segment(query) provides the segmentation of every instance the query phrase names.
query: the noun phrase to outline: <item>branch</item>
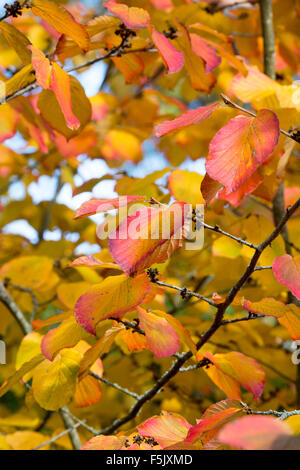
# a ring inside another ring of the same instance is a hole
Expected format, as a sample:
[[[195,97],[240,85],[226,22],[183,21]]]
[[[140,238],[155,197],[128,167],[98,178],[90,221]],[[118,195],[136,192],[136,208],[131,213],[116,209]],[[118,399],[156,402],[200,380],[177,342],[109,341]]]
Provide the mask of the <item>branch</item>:
[[[17,322],[25,335],[32,332],[32,327],[23,314],[13,299],[9,294],[5,288],[1,279],[0,280],[0,301],[6,306]]]
[[[70,414],[67,406],[63,406],[59,411],[60,414],[63,420],[64,424],[66,428],[65,434],[68,433],[74,450],[79,450],[81,447],[81,442],[78,434],[76,430],[80,423],[79,424],[75,424]]]
[[[116,389],[121,392],[130,396],[138,400],[140,399],[140,396],[137,394],[127,389],[122,387],[116,383],[114,383],[90,371],[87,374],[98,380]]]
[[[216,305],[214,301],[202,295],[195,292],[191,291],[185,287],[183,288],[170,284],[160,281],[156,279],[151,279],[151,283],[152,282],[160,286],[170,288],[176,290],[182,293],[184,297],[184,298],[189,297],[195,297],[206,302],[210,305],[214,307],[216,307]]]
[[[249,410],[250,413],[256,415],[265,415],[267,416],[272,415],[277,417],[281,420],[284,420],[292,416],[299,415],[300,415],[300,410],[287,411],[285,410],[280,412],[278,411],[273,410],[263,411],[259,411]]]
[[[264,49],[264,73],[274,80],[275,80],[276,76],[275,65],[275,37],[273,23],[273,17],[272,0],[260,0],[260,4],[261,22],[263,35]]]
[[[38,450],[44,447],[53,443],[60,438],[67,434],[71,434],[75,429],[81,425],[79,422],[75,424],[74,424],[72,428],[69,428],[65,430],[53,437],[51,439],[40,444],[31,450]]]
[[[157,52],[157,50],[153,48],[153,44],[152,44],[145,48],[123,50],[124,44],[123,40],[118,47],[113,48],[104,55],[88,61],[65,69],[66,73],[74,72],[81,69],[85,68],[101,61],[103,61],[112,57],[119,57],[123,55],[142,52]],[[21,96],[27,92],[29,92],[38,87],[38,84],[34,81],[12,94],[5,97],[5,102],[9,101],[19,96]]]
[[[205,223],[202,224],[204,228],[221,234],[230,238],[236,241],[241,244],[245,245],[255,250],[257,249],[257,246],[231,234],[224,231],[218,226],[217,225],[213,226],[208,225]]]
[[[33,305],[33,309],[31,313],[31,322],[35,317],[36,313],[39,306],[37,299],[33,291],[29,288],[14,284],[15,283],[10,282],[10,279],[5,279],[4,284],[4,285],[6,289],[9,285],[10,286],[22,292],[28,293],[31,296]]]

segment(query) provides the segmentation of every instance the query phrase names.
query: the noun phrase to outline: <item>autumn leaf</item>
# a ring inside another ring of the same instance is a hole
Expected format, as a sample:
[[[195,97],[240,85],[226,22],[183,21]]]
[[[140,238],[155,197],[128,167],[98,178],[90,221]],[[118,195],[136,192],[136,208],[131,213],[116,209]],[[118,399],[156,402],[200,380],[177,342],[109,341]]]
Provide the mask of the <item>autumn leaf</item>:
[[[76,386],[76,377],[80,368],[80,363],[82,356],[75,348],[62,350],[56,357],[53,362],[49,361],[46,359],[35,369],[32,386],[34,397],[39,405],[48,410],[56,410],[65,405],[70,401],[74,394]]]
[[[239,415],[243,414],[243,408],[241,404],[238,400],[224,400],[220,402],[210,406],[205,412],[202,417],[197,423],[196,425],[191,427],[185,440],[186,442],[193,443],[202,437],[203,441],[211,440],[216,433],[218,432],[219,428],[225,424],[234,417],[236,418],[238,414]],[[204,434],[209,432],[209,438],[207,439]],[[212,429],[214,431],[212,434]]]
[[[190,110],[171,121],[166,121],[155,126],[154,132],[157,137],[161,137],[172,132],[174,132],[184,128],[190,125],[196,124],[209,117],[212,113],[219,105],[219,103],[215,103],[205,107],[201,107],[191,110]]]
[[[107,318],[120,318],[127,312],[133,309],[143,301],[150,288],[150,282],[146,274],[142,274],[134,278],[128,278],[125,274],[117,276],[110,276],[101,283],[93,285],[88,291],[79,298],[75,306],[74,313],[77,321],[88,333],[96,334],[96,327],[99,322]]]
[[[28,46],[32,52],[32,64],[36,72],[37,83],[45,89],[49,89],[53,91],[63,112],[67,126],[74,131],[80,127],[80,122],[77,117],[73,113],[72,109],[71,86],[69,76],[58,64],[54,62],[51,65],[48,58],[40,51],[33,46]]]
[[[265,373],[257,361],[238,352],[231,352],[224,354],[212,354],[208,352],[205,355],[214,365],[204,369],[208,375],[224,392],[229,398],[236,399],[240,399],[241,397],[240,386],[253,394],[255,400],[258,400],[263,390],[265,382]]]
[[[72,38],[79,46],[79,47],[85,51],[89,51],[90,41],[89,36],[84,25],[79,24],[67,10],[62,6],[49,0],[34,0],[32,8],[32,12],[47,22],[56,29],[59,33],[64,34]]]
[[[147,208],[137,210],[135,214],[126,218],[119,226],[115,232],[110,233],[108,242],[110,251],[115,261],[119,264],[126,274],[131,276],[142,272],[154,263],[161,263],[167,260],[174,250],[180,247],[182,242],[182,228],[184,224],[188,207],[181,203],[175,203],[168,208],[159,209]]]
[[[150,436],[154,438],[159,444],[162,448],[170,446],[184,440],[191,426],[184,418],[179,415],[169,413],[165,413],[159,416],[153,416],[137,427],[138,431],[141,436]]]
[[[205,202],[202,196],[200,188],[203,180],[203,176],[195,172],[184,170],[175,170],[168,176],[168,186],[171,193],[174,198],[178,201],[182,201],[186,203],[194,205],[201,204]]]
[[[239,116],[229,121],[215,136],[210,144],[209,151],[209,155],[206,161],[206,170],[210,177],[218,181],[224,185],[228,194],[235,191],[253,174],[255,170],[267,160],[271,155],[278,142],[279,134],[279,126],[278,119],[272,111],[268,110],[260,110],[255,118],[244,116]]]
[[[125,443],[127,438],[124,436],[116,437],[118,436],[107,436],[99,435],[101,436],[96,436],[91,439],[84,444],[81,448],[81,450],[120,450],[123,446]]]
[[[159,32],[153,27],[151,27],[151,33],[152,39],[160,54],[167,69],[169,74],[175,73],[180,71],[184,64],[184,58],[182,52],[178,50],[168,38],[163,34]]]
[[[141,326],[145,333],[148,348],[153,352],[155,357],[167,357],[173,355],[178,351],[180,343],[179,338],[174,328],[168,322],[165,318],[161,318],[153,313],[145,310],[139,307],[137,307],[139,314],[139,318]]]
[[[138,201],[143,202],[146,198],[143,196],[123,196],[113,199],[92,199],[83,203],[80,207],[75,214],[75,218],[87,217],[98,213],[104,212],[129,205],[130,203]]]
[[[15,50],[21,61],[23,65],[27,65],[31,63],[31,54],[29,50],[28,52],[28,47],[31,43],[29,39],[13,25],[5,21],[1,21],[0,25],[0,29],[9,45]]]
[[[127,5],[121,3],[117,3],[110,1],[102,4],[107,8],[109,12],[119,17],[128,28],[136,29],[137,28],[143,28],[147,27],[150,23],[150,17],[147,11],[141,8],[132,7],[128,7]]]
[[[284,422],[269,416],[246,416],[227,424],[221,431],[218,436],[219,441],[238,449],[251,450],[278,450],[284,448],[292,434],[290,426]]]
[[[276,278],[280,283],[289,288],[293,295],[295,295],[300,301],[300,256],[293,257],[287,254],[282,256],[275,259],[272,268],[274,274]]]

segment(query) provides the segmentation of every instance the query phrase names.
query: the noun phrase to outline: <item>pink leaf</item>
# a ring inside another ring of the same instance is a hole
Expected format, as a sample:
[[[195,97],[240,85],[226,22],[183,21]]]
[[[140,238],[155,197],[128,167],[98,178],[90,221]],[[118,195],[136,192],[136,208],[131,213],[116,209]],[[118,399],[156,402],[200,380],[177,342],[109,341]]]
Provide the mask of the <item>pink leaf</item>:
[[[138,201],[143,201],[146,199],[145,196],[123,196],[113,199],[92,199],[83,203],[80,207],[75,214],[75,219],[76,219],[93,215],[97,213],[106,212],[110,210],[117,209],[121,207],[124,207],[133,202]]]
[[[160,137],[167,134],[181,129],[190,125],[197,124],[211,115],[213,111],[219,107],[219,103],[212,103],[214,104],[204,107],[200,107],[189,111],[179,116],[173,120],[163,122],[154,127],[154,132],[156,137]]]
[[[275,418],[267,416],[246,416],[229,423],[222,429],[218,436],[219,441],[238,449],[251,450],[278,450],[283,447],[290,437],[292,433],[292,431],[288,424]]]
[[[272,266],[273,272],[276,278],[280,283],[289,288],[292,294],[296,296],[299,301],[300,299],[300,255],[293,258],[292,256],[286,254],[282,256],[275,259]]]
[[[169,39],[162,34],[157,31],[154,27],[152,27],[151,36],[152,34],[152,39],[160,54],[161,55],[169,74],[179,72],[182,68],[184,64],[184,57],[182,53],[176,49]]]
[[[234,192],[254,173],[257,168],[269,158],[278,142],[279,136],[279,122],[277,116],[270,110],[263,109],[258,112],[256,118],[241,115],[232,119],[215,135],[210,144],[209,151],[209,155],[206,161],[206,169],[210,177],[220,182],[225,186],[227,194]]]
[[[167,357],[173,355],[178,351],[180,343],[179,338],[174,328],[169,324],[165,318],[162,318],[139,307],[137,307],[139,314],[140,324],[146,335],[147,347],[153,352],[155,357]]]
[[[184,440],[191,426],[184,418],[179,415],[169,413],[165,413],[160,416],[155,416],[147,420],[143,423],[137,427],[138,431],[141,436],[149,436],[155,439],[159,444],[162,448],[175,444]]]
[[[206,73],[210,73],[221,63],[222,59],[218,56],[213,48],[202,38],[196,34],[190,34],[191,42],[193,51],[204,60],[206,64],[205,69]]]
[[[123,270],[128,275],[133,276],[155,263],[162,263],[167,260],[174,251],[182,245],[182,230],[186,217],[186,210],[190,207],[180,202],[172,204],[169,208],[157,209],[148,207],[138,210],[132,215],[123,220],[116,231],[110,233],[108,244],[110,252],[115,261]]]
[[[128,28],[132,28],[134,29],[147,27],[150,23],[150,18],[149,13],[145,10],[141,8],[132,7],[128,7],[127,5],[114,2],[110,1],[102,4],[107,8],[109,12],[119,17]]]

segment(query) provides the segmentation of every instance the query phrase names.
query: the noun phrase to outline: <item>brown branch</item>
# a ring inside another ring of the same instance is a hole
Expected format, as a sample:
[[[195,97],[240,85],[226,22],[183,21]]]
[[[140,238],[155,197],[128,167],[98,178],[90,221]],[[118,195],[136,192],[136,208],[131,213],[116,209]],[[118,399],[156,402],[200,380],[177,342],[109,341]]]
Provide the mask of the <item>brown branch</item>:
[[[215,232],[221,234],[234,240],[241,244],[242,244],[251,248],[255,250],[257,249],[257,246],[231,234],[222,230],[219,226],[215,225],[215,226],[206,225],[208,224],[204,223],[202,224],[204,228]]]
[[[137,394],[127,389],[120,386],[119,384],[115,383],[112,382],[104,378],[99,376],[99,375],[94,373],[91,371],[89,371],[88,374],[89,375],[97,380],[102,382],[109,386],[110,386],[121,392],[138,400],[140,399],[140,395]]]
[[[156,279],[151,279],[151,283],[152,282],[160,286],[170,288],[176,290],[180,292],[185,296],[183,297],[195,297],[199,299],[204,301],[210,305],[214,307],[216,307],[216,305],[214,301],[208,298],[190,290],[184,287],[183,288],[170,284],[160,281]]]

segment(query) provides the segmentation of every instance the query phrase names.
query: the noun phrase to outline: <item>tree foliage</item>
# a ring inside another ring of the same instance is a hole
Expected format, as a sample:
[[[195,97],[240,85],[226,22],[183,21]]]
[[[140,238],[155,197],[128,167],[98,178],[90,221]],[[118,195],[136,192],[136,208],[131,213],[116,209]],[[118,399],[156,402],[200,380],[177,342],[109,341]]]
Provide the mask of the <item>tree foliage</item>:
[[[0,22],[0,192],[1,196],[0,271],[0,337],[6,344],[6,364],[0,365],[0,449],[231,449],[300,449],[300,368],[296,347],[300,338],[300,187],[299,180],[300,106],[298,78],[300,67],[300,1],[287,0],[233,1],[146,0],[94,2],[93,8],[80,1],[28,0],[9,3]],[[89,96],[82,77],[94,80],[100,69],[92,66],[102,63],[103,78],[96,94]],[[55,184],[52,200],[44,201],[45,180]],[[12,234],[9,226],[22,220],[23,234]],[[72,188],[72,210],[62,197]],[[90,173],[87,178],[80,172],[84,163],[89,162]],[[41,202],[35,202],[33,187],[39,188]],[[100,176],[94,175],[98,164],[107,169]],[[16,190],[21,187],[24,193],[20,198]]]

